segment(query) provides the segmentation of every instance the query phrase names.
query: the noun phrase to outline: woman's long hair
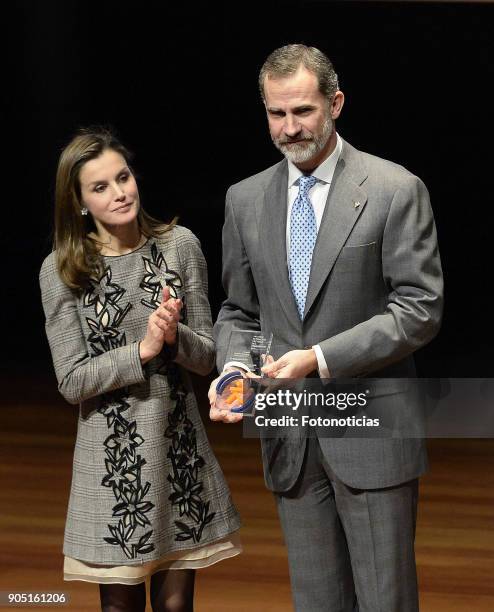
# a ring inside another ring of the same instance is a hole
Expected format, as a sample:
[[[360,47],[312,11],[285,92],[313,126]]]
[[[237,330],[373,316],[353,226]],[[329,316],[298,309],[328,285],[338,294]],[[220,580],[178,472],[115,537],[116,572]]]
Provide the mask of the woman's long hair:
[[[56,178],[55,197],[55,234],[54,247],[56,251],[57,268],[62,281],[71,288],[81,290],[88,286],[90,278],[99,276],[102,271],[102,262],[96,242],[87,235],[97,230],[90,214],[83,216],[80,184],[79,177],[82,166],[90,160],[97,158],[107,149],[120,153],[129,165],[131,154],[107,127],[82,128],[63,150],[59,160]],[[167,225],[151,217],[140,205],[137,219],[141,233],[147,237],[158,237],[171,229],[176,224],[176,219]]]

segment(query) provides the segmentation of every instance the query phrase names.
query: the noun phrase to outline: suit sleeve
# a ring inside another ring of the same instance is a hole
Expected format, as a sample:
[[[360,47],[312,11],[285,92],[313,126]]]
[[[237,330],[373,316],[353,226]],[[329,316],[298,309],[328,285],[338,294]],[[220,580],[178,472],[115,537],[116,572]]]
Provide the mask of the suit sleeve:
[[[45,327],[60,392],[69,403],[77,404],[88,399],[113,390],[130,385],[143,382],[145,378],[139,355],[139,347],[137,342],[115,348],[97,356],[91,356],[88,351],[79,317],[76,293],[64,284],[57,272],[54,257],[50,256],[43,264],[40,274],[40,283],[43,307],[46,319]]]
[[[231,187],[226,194],[225,219],[222,236],[223,254],[223,267],[222,282],[227,298],[222,305],[213,331],[216,343],[217,355],[217,368],[221,371],[227,359],[231,333],[234,328],[245,330],[260,331],[259,306],[257,292],[248,256],[245,250],[235,216],[233,201],[233,191]]]
[[[389,289],[386,306],[383,312],[319,343],[332,377],[355,376],[366,375],[402,359],[430,341],[439,330],[443,304],[443,280],[435,226],[427,189],[420,179],[411,175],[404,179],[403,185],[395,191],[390,207],[383,234],[382,251],[382,265],[383,279]]]
[[[178,323],[178,342],[174,361],[185,368],[199,374],[204,375],[208,374],[214,366],[214,359],[215,353],[212,335],[212,324],[210,307],[208,297],[207,265],[197,238],[192,232],[186,230],[184,236],[178,240],[177,247],[182,269],[184,274],[185,301],[187,312],[187,324]]]

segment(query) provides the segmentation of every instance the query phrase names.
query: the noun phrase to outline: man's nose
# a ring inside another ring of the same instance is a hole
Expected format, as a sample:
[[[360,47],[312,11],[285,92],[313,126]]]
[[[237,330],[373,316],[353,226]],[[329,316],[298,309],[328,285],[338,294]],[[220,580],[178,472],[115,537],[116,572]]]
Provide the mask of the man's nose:
[[[290,115],[286,115],[285,120],[284,127],[284,131],[287,136],[292,137],[296,136],[301,130],[301,126],[299,122],[296,117]]]

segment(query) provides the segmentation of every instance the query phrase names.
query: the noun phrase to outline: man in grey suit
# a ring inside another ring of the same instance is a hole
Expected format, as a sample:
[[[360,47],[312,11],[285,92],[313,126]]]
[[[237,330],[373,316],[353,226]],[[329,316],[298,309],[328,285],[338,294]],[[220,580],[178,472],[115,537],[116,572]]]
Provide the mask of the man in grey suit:
[[[219,370],[240,365],[224,362],[232,328],[273,332],[277,360],[264,368],[270,377],[301,378],[315,374],[324,378],[359,377],[387,378],[384,393],[400,392],[400,379],[415,376],[412,353],[433,338],[440,327],[443,283],[434,221],[427,191],[420,179],[396,164],[356,150],[336,133],[334,126],[345,102],[332,64],[321,51],[301,45],[289,45],[273,51],[261,69],[259,82],[273,142],[286,159],[228,189],[223,240],[223,281],[227,296],[215,326]],[[306,439],[302,437],[262,441],[265,481],[275,496],[288,550],[293,599],[297,611],[413,612],[419,609],[414,549],[418,478],[428,467],[424,444],[420,439],[358,439],[334,438]],[[241,416],[216,409],[215,381],[210,388],[211,419],[235,423]]]

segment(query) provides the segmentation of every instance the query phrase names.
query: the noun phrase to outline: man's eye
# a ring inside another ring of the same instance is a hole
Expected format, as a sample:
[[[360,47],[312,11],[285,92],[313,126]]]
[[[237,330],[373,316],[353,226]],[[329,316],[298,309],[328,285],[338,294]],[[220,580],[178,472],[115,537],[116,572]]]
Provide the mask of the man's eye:
[[[270,115],[276,117],[283,117],[284,115],[285,114],[281,111],[270,111]]]

